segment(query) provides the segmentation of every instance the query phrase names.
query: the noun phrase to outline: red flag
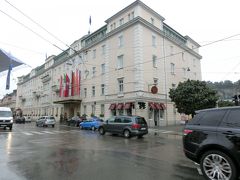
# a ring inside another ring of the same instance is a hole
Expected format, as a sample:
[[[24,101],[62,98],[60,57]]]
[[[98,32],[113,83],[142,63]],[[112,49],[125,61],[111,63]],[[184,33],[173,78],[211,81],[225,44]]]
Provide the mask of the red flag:
[[[72,76],[71,89],[71,96],[74,96],[75,82],[75,78],[73,70],[72,72]]]
[[[78,95],[78,90],[77,90],[79,85],[78,82],[78,70],[76,68],[75,79],[75,86],[74,90],[76,95]]]
[[[79,71],[79,75],[78,84],[79,82],[78,89],[78,95],[80,95],[80,93],[81,87],[80,89],[81,85],[81,71]]]
[[[66,75],[66,81],[65,90],[65,94],[64,92],[65,97],[68,97],[69,95],[69,86],[70,80],[67,74]]]

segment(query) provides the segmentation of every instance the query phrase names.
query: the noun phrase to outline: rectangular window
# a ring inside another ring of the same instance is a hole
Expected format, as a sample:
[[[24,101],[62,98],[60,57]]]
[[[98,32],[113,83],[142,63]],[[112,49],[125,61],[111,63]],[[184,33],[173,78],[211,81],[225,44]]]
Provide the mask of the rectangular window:
[[[187,74],[186,68],[183,68],[183,77],[186,78]]]
[[[173,90],[174,89],[176,88],[176,84],[173,83],[172,86]]]
[[[123,36],[121,34],[119,37],[119,47],[122,47],[123,45]]]
[[[93,59],[97,58],[96,57],[96,49],[94,49],[93,52]]]
[[[196,59],[193,59],[193,66],[196,67]]]
[[[105,105],[103,104],[101,104],[101,114],[103,114],[104,116],[105,110]]]
[[[174,53],[174,47],[172,46],[170,46],[170,54],[173,55]]]
[[[84,77],[84,79],[88,79],[87,78],[89,74],[89,71],[87,70],[85,70]]]
[[[83,107],[83,113],[86,114],[87,114],[87,106],[85,104]]]
[[[92,86],[92,97],[95,97],[95,86]]]
[[[101,95],[105,95],[105,84],[101,84]]]
[[[92,114],[95,115],[95,105],[91,105],[92,109]]]
[[[95,77],[96,75],[96,67],[92,67],[92,77]]]
[[[185,61],[185,55],[183,51],[182,54],[182,61]]]
[[[88,97],[87,96],[87,88],[84,88],[84,98]]]
[[[105,74],[105,64],[101,64],[101,73],[104,74]]]
[[[132,20],[131,19],[131,14],[129,12],[128,17],[128,21]]]
[[[123,78],[119,78],[118,81],[118,89],[119,93],[123,93],[124,89]]]
[[[102,55],[105,55],[106,53],[106,45],[102,45]]]
[[[124,18],[121,18],[119,21],[119,26],[123,25],[124,23]]]
[[[175,64],[173,63],[171,63],[171,74],[174,75],[175,75]]]
[[[123,67],[123,55],[121,55],[117,57],[117,69],[122,69]]]
[[[155,47],[156,47],[156,36],[152,35],[152,46]]]
[[[152,58],[153,67],[156,68],[157,68],[157,56],[155,55],[153,55]]]
[[[154,18],[151,18],[151,24],[155,25],[154,24]]]
[[[196,81],[197,79],[197,74],[198,73],[194,72],[194,77]]]

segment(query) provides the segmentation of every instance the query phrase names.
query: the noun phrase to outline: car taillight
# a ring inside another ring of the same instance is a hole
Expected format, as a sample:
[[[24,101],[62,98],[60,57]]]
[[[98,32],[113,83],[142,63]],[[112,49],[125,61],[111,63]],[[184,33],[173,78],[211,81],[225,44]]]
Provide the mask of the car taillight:
[[[134,129],[140,129],[141,127],[141,125],[139,124],[132,124],[131,128]]]
[[[193,130],[185,129],[184,128],[183,134],[186,135],[187,135],[193,132]]]

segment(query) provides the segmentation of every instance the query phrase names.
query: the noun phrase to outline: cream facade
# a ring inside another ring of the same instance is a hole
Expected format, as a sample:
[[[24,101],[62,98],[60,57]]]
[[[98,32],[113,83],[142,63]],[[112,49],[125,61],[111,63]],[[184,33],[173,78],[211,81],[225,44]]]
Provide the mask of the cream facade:
[[[25,114],[33,114],[36,118],[41,115],[54,115],[59,118],[61,114],[65,114],[69,117],[79,114],[93,115],[100,116],[104,115],[105,119],[113,115],[124,114],[145,116],[150,126],[162,126],[179,123],[180,117],[168,96],[169,89],[177,87],[178,83],[188,79],[201,80],[201,70],[200,61],[201,57],[198,52],[199,44],[188,36],[183,36],[166,24],[164,22],[164,18],[142,2],[137,0],[105,21],[107,23],[102,28],[77,40],[64,52],[56,56],[49,57],[43,65],[32,70],[30,74],[19,78],[17,98],[17,107],[21,107]]]

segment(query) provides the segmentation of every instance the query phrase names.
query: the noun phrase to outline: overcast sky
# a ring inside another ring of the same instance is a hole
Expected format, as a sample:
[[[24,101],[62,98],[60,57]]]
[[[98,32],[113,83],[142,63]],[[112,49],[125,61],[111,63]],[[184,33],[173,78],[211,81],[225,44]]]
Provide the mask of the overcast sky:
[[[53,54],[57,55],[61,52],[58,48],[54,47],[53,44],[63,49],[67,48],[64,44],[69,45],[87,33],[89,29],[89,16],[92,18],[91,33],[106,24],[104,21],[133,2],[135,0],[90,0],[86,1],[78,0],[43,0],[39,1],[27,0],[6,0],[19,9],[61,40],[62,42],[55,39],[30,21],[18,12],[4,0],[0,0],[0,47],[25,62],[28,66],[17,68],[12,72],[11,83],[11,87],[9,91],[4,90],[6,83],[6,73],[0,73],[0,98],[7,93],[9,93],[16,88],[16,77],[29,73],[31,69],[44,63],[45,57]],[[141,1],[165,18],[165,22],[177,31],[184,36],[187,35],[203,46],[198,50],[202,56],[201,64],[202,68],[202,80],[219,81],[229,80],[236,81],[240,79],[240,35],[232,38],[205,46],[205,44],[232,36],[240,33],[240,22],[239,24],[240,13],[239,9],[240,5],[240,0],[148,0],[143,0]],[[13,20],[14,19],[31,29],[31,31]]]

